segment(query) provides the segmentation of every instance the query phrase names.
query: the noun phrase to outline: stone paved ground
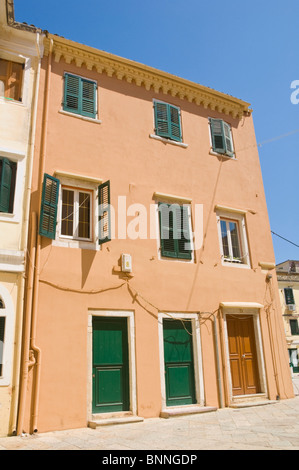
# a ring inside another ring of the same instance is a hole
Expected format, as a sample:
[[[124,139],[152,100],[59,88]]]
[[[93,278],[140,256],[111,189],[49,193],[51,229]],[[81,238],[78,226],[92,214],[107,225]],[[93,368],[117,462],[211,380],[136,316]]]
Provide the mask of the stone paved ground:
[[[178,451],[191,450],[231,449],[240,450],[299,450],[299,394],[295,398],[276,402],[274,404],[237,409],[227,408],[207,413],[167,419],[154,418],[137,423],[99,427],[95,429],[86,428],[21,436],[0,438],[0,450],[104,450],[108,451],[119,450],[127,451],[142,450],[174,450]]]

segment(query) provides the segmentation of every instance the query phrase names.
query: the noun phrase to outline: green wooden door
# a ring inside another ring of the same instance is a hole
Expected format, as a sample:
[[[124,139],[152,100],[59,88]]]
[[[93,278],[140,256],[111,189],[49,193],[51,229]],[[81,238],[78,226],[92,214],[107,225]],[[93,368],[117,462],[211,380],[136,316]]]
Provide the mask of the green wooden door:
[[[194,367],[193,358],[192,326],[190,322],[185,322],[178,320],[169,320],[167,319],[163,321],[164,349],[165,373],[166,395],[166,406],[176,406],[196,403],[195,392]]]
[[[129,410],[129,375],[128,352],[127,318],[93,317],[93,397],[92,412],[96,413],[126,411]]]

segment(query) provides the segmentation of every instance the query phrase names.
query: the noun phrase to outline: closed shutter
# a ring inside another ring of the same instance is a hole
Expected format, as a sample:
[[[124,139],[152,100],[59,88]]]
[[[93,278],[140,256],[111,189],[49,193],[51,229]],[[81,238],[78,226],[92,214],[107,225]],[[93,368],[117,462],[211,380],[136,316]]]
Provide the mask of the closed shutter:
[[[98,186],[98,190],[99,212],[99,244],[102,244],[111,241],[111,225],[110,202],[110,180]]]
[[[88,116],[94,118],[96,117],[96,108],[95,97],[96,95],[95,90],[96,84],[93,82],[91,82],[84,80],[81,81],[82,89],[82,107],[81,114],[85,116]]]
[[[174,238],[174,215],[173,210],[170,209],[171,205],[163,203],[159,203],[159,210],[160,230],[161,252],[162,256],[168,257],[172,257],[177,258],[177,253],[176,246]]]
[[[95,118],[97,110],[96,109],[96,86],[95,82],[86,80],[80,77],[69,74],[65,74],[65,79],[64,102],[63,107],[65,111],[71,112],[85,116]]]
[[[14,178],[16,167],[16,163],[12,162],[5,158],[0,159],[0,212],[8,213],[13,211],[13,207]]]
[[[59,189],[59,180],[49,175],[45,174],[44,176],[42,197],[40,219],[39,230],[39,234],[52,239],[55,239],[56,233],[57,213],[57,209]]]
[[[190,240],[189,219],[188,208],[185,206],[181,206],[179,211],[177,211],[177,220],[180,225],[177,225],[178,239],[178,257],[181,259],[191,259]]]
[[[161,250],[162,256],[183,259],[191,259],[192,255],[190,247],[190,241],[189,218],[188,209],[186,206],[182,206],[175,204],[171,204],[159,203],[160,232]]]
[[[65,76],[65,80],[64,103],[64,110],[72,112],[79,113],[80,111],[80,77],[75,76],[67,74]]]
[[[167,138],[177,141],[181,141],[181,133],[180,112],[179,108],[166,103],[156,102],[154,104],[155,113],[155,117],[156,135]]]

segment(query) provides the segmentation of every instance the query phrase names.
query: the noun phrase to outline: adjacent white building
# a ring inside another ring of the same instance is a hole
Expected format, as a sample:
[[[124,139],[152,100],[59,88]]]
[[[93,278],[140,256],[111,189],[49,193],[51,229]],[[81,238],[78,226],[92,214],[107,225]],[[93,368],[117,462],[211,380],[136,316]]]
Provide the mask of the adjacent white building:
[[[28,235],[31,180],[33,150],[34,146],[37,93],[39,82],[40,61],[42,54],[41,31],[34,27],[15,22],[13,0],[0,0],[0,436],[4,436],[15,432],[19,390],[24,293],[26,248]]]

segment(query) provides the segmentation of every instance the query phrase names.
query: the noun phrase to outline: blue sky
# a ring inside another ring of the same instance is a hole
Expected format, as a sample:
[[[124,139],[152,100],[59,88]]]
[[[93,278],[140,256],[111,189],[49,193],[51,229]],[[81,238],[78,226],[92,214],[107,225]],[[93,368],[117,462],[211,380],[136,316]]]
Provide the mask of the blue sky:
[[[263,177],[271,227],[272,231],[299,245],[298,191],[299,162],[299,104],[291,103],[291,83],[299,78],[299,4],[298,0],[252,0],[248,2],[233,0],[207,2],[203,0],[105,0],[46,0],[14,0],[16,21],[26,22],[67,38],[159,69],[221,91],[251,103],[257,140]],[[277,263],[290,259],[299,259],[299,248],[273,235],[273,243]]]

